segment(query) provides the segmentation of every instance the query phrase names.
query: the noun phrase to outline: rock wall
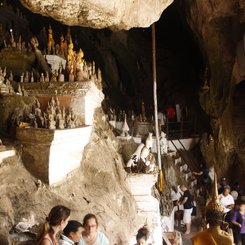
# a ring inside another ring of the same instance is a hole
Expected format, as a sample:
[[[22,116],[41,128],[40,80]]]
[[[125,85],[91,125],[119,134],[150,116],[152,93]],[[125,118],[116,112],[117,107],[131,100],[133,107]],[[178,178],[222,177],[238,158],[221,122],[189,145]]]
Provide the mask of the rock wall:
[[[25,169],[19,157],[14,157],[3,161],[0,168],[0,220],[1,224],[0,233],[0,244],[10,244],[14,236],[16,240],[21,239],[34,239],[27,236],[14,233],[10,236],[9,232],[14,225],[25,219],[32,224],[39,224],[43,222],[51,207],[58,204],[64,204],[72,209],[72,218],[82,221],[83,216],[89,212],[95,213],[99,217],[100,229],[104,231],[109,238],[111,244],[128,244],[126,240],[134,235],[138,226],[138,219],[136,213],[135,203],[125,184],[125,174],[120,156],[117,152],[117,142],[108,125],[103,119],[103,114],[99,109],[95,116],[95,123],[93,129],[91,141],[85,149],[84,156],[80,169],[70,174],[62,185],[54,187],[49,187],[43,184],[32,176]],[[33,242],[27,244],[37,244]],[[15,243],[20,245],[20,242]]]
[[[227,175],[228,170],[234,163],[234,155],[237,154],[236,142],[233,131],[232,124],[232,106],[231,101],[235,80],[233,74],[233,67],[235,63],[236,53],[236,46],[241,39],[244,31],[244,27],[242,23],[242,17],[240,13],[244,12],[244,6],[239,5],[239,0],[229,1],[217,0],[213,1],[199,0],[192,1],[183,1],[187,10],[187,15],[188,21],[192,29],[195,33],[198,39],[201,50],[202,48],[204,63],[208,68],[208,78],[209,90],[199,94],[201,107],[210,115],[211,120],[212,134],[203,136],[202,143],[202,150],[207,162],[210,166],[215,165],[217,171],[219,175]]]

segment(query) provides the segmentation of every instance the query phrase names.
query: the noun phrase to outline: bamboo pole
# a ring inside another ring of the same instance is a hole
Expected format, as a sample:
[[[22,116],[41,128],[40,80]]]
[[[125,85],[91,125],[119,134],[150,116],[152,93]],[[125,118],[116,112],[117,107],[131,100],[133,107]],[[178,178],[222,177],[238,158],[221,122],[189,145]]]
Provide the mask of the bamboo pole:
[[[153,68],[153,90],[154,108],[155,126],[156,139],[157,153],[157,158],[161,179],[162,172],[161,155],[160,151],[159,132],[158,117],[158,113],[157,94],[157,83],[156,64],[156,49],[155,30],[155,23],[153,23],[152,26],[152,50]]]

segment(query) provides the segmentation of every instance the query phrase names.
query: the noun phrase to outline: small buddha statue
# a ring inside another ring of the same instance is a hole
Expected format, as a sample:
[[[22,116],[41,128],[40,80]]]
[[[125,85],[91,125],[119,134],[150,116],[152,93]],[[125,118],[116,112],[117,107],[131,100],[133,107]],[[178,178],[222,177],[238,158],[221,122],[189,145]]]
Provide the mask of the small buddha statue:
[[[76,114],[72,111],[74,110],[70,109],[71,121],[71,128],[76,128],[74,127],[78,126],[78,120]]]
[[[100,82],[101,84],[102,80],[102,74],[100,69],[99,67],[98,72],[97,78],[98,82]]]
[[[12,47],[16,46],[14,38],[13,29],[10,29],[10,41],[9,39],[10,43],[10,47]]]
[[[12,71],[10,71],[9,78],[8,78],[10,82],[13,82],[13,75]]]
[[[49,73],[47,71],[45,77],[44,82],[49,82]]]
[[[87,63],[87,67],[88,77],[90,80],[92,77],[92,64],[91,63]]]
[[[63,33],[60,38],[60,56],[65,57],[66,53],[67,45],[63,35]]]
[[[208,204],[206,208],[206,220],[209,225],[209,228],[203,231],[199,232],[193,237],[191,238],[192,242],[193,245],[202,245],[206,244],[211,245],[234,245],[232,231],[228,232],[225,231],[221,229],[221,224],[224,223],[224,217],[223,208],[221,204],[218,195],[217,184],[217,180],[216,173],[214,177],[213,189],[212,198],[210,202]]]
[[[52,114],[48,114],[48,129],[53,129],[51,130],[56,129],[56,123],[54,119],[54,115]]]
[[[63,73],[63,66],[61,61],[59,65],[58,76],[58,81],[60,82],[64,82],[65,81],[65,77]]]
[[[68,110],[68,113],[66,115],[65,122],[66,128],[72,128],[72,123],[70,110]]]
[[[48,49],[48,54],[52,54],[54,51],[55,44],[54,41],[53,36],[53,32],[51,27],[49,24],[48,35],[48,45],[47,43]]]
[[[23,95],[22,92],[22,87],[21,89],[20,83],[18,83],[17,92],[18,93],[16,94]]]
[[[22,49],[22,38],[20,34],[19,39],[17,43],[17,48],[20,52]]]
[[[82,81],[83,77],[83,65],[84,63],[83,58],[84,54],[82,50],[83,49],[80,49],[77,55],[77,61],[76,65],[77,69],[77,79],[78,81]]]
[[[34,81],[34,75],[32,71],[30,81],[32,84]]]
[[[11,81],[8,79],[7,78],[5,83],[9,94],[14,94],[14,91]]]
[[[142,120],[142,122],[146,122],[147,120],[145,112],[145,105],[143,100],[141,103]]]
[[[42,73],[41,72],[40,81],[41,83],[45,82],[44,74]]]
[[[22,73],[20,77],[20,83],[23,83],[24,81],[24,73]]]
[[[65,121],[63,116],[62,113],[61,109],[60,108],[57,110],[56,119],[56,128],[60,129],[64,129],[65,127]]]
[[[24,77],[24,82],[27,83],[29,82],[29,73],[30,72],[26,71]]]

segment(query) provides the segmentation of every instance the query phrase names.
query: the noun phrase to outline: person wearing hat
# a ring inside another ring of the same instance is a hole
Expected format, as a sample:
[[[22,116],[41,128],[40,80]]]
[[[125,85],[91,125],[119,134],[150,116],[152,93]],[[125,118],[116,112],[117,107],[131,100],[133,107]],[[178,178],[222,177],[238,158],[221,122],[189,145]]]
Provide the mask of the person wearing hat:
[[[232,215],[232,210],[234,207],[234,203],[235,205],[234,199],[230,194],[230,187],[229,185],[225,185],[223,188],[223,193],[219,195],[219,199],[226,215],[225,219],[229,224],[231,223]]]
[[[222,194],[224,189],[224,186],[229,184],[227,184],[227,181],[225,177],[223,177],[222,176],[221,181],[219,185],[218,194]]]

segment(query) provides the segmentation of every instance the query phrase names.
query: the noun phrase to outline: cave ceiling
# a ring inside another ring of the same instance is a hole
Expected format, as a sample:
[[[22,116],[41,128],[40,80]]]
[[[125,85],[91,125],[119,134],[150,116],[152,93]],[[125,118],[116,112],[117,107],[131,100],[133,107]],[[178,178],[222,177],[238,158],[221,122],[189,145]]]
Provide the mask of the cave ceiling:
[[[71,26],[80,26],[96,28],[124,29],[129,29],[135,27],[148,27],[159,19],[162,13],[174,0],[109,0],[111,1],[103,0],[51,0],[20,0],[23,5],[31,11],[42,15],[50,17],[64,24]]]

